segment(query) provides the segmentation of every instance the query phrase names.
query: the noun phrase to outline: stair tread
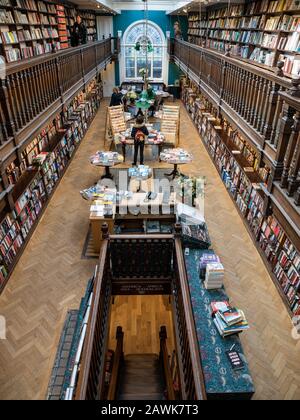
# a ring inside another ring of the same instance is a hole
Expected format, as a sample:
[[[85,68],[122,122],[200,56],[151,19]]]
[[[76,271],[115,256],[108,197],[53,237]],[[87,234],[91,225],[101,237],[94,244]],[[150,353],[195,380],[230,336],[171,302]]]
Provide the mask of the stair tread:
[[[165,399],[161,393],[153,394],[136,394],[124,393],[119,396],[118,400],[133,400],[131,401],[139,400],[152,401],[159,400],[157,401],[163,400]]]
[[[130,354],[125,356],[121,376],[121,380],[118,400],[164,400],[164,389],[163,378],[158,354]]]

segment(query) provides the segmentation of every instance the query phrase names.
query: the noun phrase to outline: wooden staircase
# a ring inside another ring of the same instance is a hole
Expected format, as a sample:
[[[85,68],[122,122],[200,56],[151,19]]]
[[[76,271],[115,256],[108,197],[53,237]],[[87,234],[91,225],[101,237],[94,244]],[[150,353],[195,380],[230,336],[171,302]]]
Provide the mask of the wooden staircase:
[[[164,388],[165,390],[162,367],[158,355],[152,354],[134,354],[125,356],[123,366],[120,373],[120,383],[118,396],[117,400],[144,400],[148,401],[159,400],[164,400]]]

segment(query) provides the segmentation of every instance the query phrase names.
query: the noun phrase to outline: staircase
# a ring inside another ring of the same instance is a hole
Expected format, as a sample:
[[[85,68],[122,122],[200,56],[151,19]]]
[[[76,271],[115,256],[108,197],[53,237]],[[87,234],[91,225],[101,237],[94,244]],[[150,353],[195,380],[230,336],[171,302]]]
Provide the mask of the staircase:
[[[163,374],[158,356],[154,354],[134,354],[132,355],[127,355],[124,359],[124,363],[121,370],[118,400],[164,400],[164,393],[165,387],[164,385]]]

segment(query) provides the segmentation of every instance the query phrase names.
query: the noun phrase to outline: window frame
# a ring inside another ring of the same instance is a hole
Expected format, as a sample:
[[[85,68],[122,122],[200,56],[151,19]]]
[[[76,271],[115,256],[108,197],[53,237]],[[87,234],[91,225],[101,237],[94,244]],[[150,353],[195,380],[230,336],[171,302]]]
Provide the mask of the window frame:
[[[139,76],[138,71],[138,59],[143,57],[143,55],[139,56],[139,52],[135,50],[135,44],[127,43],[128,38],[133,30],[138,26],[145,25],[145,20],[142,20],[135,22],[127,28],[122,37],[121,50],[121,56],[120,78],[122,82],[138,82],[142,81],[142,77]],[[151,21],[148,21],[148,26],[152,28],[158,33],[161,40],[161,44],[153,44],[154,49],[157,48],[161,48],[161,55],[155,54],[155,50],[148,55],[150,63],[151,69],[151,73],[149,76],[150,80],[156,83],[167,83],[168,78],[167,41],[166,36],[158,25]],[[127,69],[133,69],[133,67],[127,67],[127,58],[132,58],[134,61],[134,77],[127,77]],[[134,54],[129,56],[127,53],[127,48],[134,48]],[[155,70],[161,71],[161,77],[153,77]],[[159,66],[154,67],[154,63],[158,60],[161,61],[161,67]],[[141,34],[137,34],[136,41],[141,37]],[[152,43],[151,36],[149,37]]]

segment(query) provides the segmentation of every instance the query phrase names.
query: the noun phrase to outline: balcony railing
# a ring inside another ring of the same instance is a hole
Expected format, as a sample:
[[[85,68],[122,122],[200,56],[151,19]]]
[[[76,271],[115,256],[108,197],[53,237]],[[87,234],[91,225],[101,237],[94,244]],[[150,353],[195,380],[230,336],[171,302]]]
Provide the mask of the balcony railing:
[[[272,174],[270,181],[269,190],[272,190],[273,182],[279,182],[281,190],[290,197],[294,199],[294,204],[300,206],[300,181],[299,177],[300,163],[300,140],[299,136],[300,120],[300,79],[291,80],[283,75],[283,63],[279,61],[277,69],[270,71],[223,54],[182,41],[170,39],[168,48],[170,56],[175,62],[197,85],[202,93],[209,98],[218,110],[223,112],[233,123],[238,125],[241,130],[257,149],[262,159],[266,155],[268,162],[272,162]]]
[[[8,65],[6,71],[6,76],[4,80],[0,81],[0,144],[4,143],[13,137],[17,137],[22,130],[37,119],[40,115],[57,102],[63,103],[63,96],[73,87],[78,83],[86,78],[93,70],[98,70],[112,58],[112,38],[83,46],[54,53]]]

